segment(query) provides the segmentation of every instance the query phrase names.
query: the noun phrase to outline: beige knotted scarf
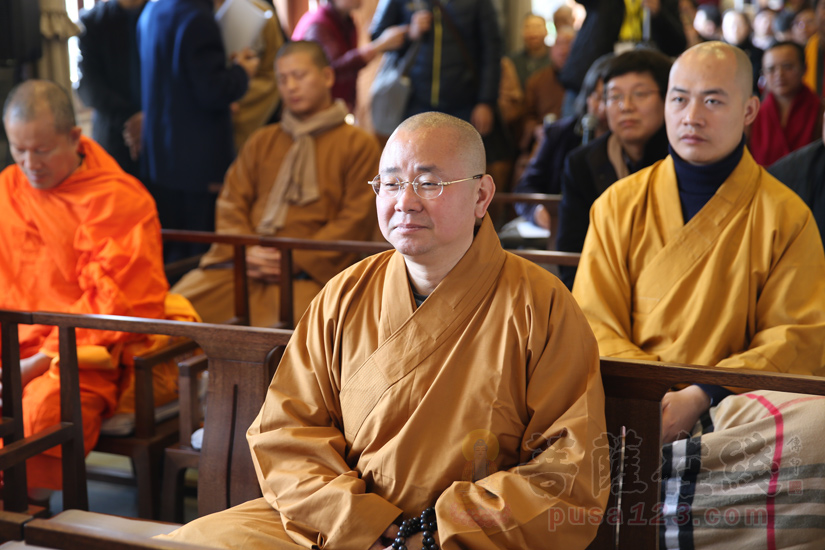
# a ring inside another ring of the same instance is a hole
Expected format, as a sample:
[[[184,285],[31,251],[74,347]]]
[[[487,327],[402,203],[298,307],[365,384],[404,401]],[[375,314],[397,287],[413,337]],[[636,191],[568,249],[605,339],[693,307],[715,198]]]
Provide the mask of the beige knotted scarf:
[[[264,215],[256,229],[257,234],[273,234],[285,224],[289,204],[306,205],[319,198],[315,143],[312,136],[343,124],[348,111],[343,100],[337,100],[332,106],[305,120],[299,120],[289,112],[285,110],[280,124],[282,129],[293,138],[293,143],[287,153],[279,170],[274,184],[267,197]]]

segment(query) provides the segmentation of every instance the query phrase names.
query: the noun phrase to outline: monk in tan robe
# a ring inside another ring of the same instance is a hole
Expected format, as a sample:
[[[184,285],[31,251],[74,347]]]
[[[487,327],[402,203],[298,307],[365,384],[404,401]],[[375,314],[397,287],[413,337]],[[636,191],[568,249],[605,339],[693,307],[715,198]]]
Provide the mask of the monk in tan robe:
[[[744,51],[714,41],[692,47],[671,68],[664,114],[672,154],[663,160],[611,186],[595,203],[573,292],[593,328],[602,355],[813,375],[825,375],[825,257],[813,215],[800,198],[757,165],[745,146],[743,130],[756,116],[760,101],[751,95],[752,67]],[[720,548],[820,548],[825,534],[825,506],[818,490],[825,469],[821,441],[825,410],[824,398],[760,391],[737,394],[735,389],[694,385],[667,394],[662,403],[665,503],[661,547]],[[701,418],[705,433],[685,440]]]
[[[108,314],[193,321],[198,319],[189,303],[180,296],[170,295],[163,268],[160,226],[153,199],[137,179],[125,173],[102,147],[84,136],[76,125],[70,96],[53,82],[28,80],[10,92],[2,117],[16,164],[0,173],[0,308],[85,314]],[[77,329],[77,347],[85,449],[88,453],[97,442],[103,419],[115,413],[134,412],[132,356],[152,351],[169,341],[167,337]],[[24,425],[27,437],[60,422],[58,328],[50,326],[20,325],[20,338]],[[61,489],[60,447],[28,460],[29,486]],[[157,405],[177,398],[177,364],[170,362],[155,368],[154,387]]]
[[[320,46],[313,42],[289,42],[279,50],[276,65],[279,87],[285,108],[281,123],[268,126],[254,133],[228,171],[217,205],[216,228],[219,233],[260,235],[328,240],[370,240],[375,232],[374,200],[366,183],[377,171],[380,151],[375,138],[363,130],[345,123],[346,106],[331,97],[334,74]],[[199,267],[185,276],[172,290],[188,297],[206,322],[225,322],[234,315],[232,247],[215,244],[202,259]],[[279,295],[280,255],[278,249],[255,247],[247,249],[251,325],[268,327],[279,320]],[[294,285],[294,318],[299,318],[311,300],[329,279],[355,261],[355,255],[331,252],[295,251],[293,258],[297,273]]]
[[[188,524],[172,535],[175,540],[229,548],[386,549],[398,531],[397,523],[433,506],[438,528],[434,537],[443,549],[549,548],[584,549],[594,537],[606,501],[609,479],[601,381],[596,344],[580,310],[560,281],[538,266],[502,250],[487,211],[494,192],[492,177],[484,175],[485,153],[480,135],[467,123],[441,113],[425,113],[406,120],[389,139],[374,186],[381,231],[396,250],[372,256],[335,277],[316,298],[298,326],[273,379],[264,406],[247,434],[264,497]],[[405,539],[408,550],[421,550],[423,538],[420,533]],[[484,454],[476,468],[475,450],[483,446]],[[475,475],[464,480],[468,462]]]

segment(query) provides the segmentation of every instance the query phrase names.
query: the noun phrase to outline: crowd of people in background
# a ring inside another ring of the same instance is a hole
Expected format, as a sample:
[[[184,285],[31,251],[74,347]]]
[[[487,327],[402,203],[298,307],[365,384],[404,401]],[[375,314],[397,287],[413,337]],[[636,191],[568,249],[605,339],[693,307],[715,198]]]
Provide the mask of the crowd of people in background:
[[[719,40],[744,50],[753,67],[753,93],[761,99],[760,113],[746,131],[746,142],[757,163],[769,166],[822,137],[824,56],[818,42],[825,34],[825,2],[808,0],[758,0],[743,4],[712,0],[642,0],[635,2],[588,0],[574,17],[575,2],[562,3],[550,20],[531,12],[523,16],[518,48],[504,52],[502,29],[492,0],[418,1],[386,0],[378,5],[364,42],[352,14],[361,7],[361,0],[325,0],[303,16],[289,36],[271,5],[259,0],[251,0],[261,10],[270,12],[265,27],[247,50],[226,52],[214,14],[224,1],[167,0],[156,5],[142,0],[103,1],[82,16],[79,96],[94,112],[94,136],[127,172],[140,178],[156,199],[163,227],[213,231],[215,206],[225,173],[253,131],[280,119],[286,100],[273,60],[280,47],[289,40],[318,42],[332,69],[331,95],[351,114],[348,121],[369,131],[372,122],[356,107],[370,100],[357,95],[359,73],[373,60],[390,51],[407,62],[411,88],[403,117],[431,110],[445,112],[472,123],[485,140],[488,173],[492,173],[500,191],[563,194],[556,245],[561,251],[581,252],[590,204],[611,184],[668,154],[662,119],[668,61],[699,42]],[[517,205],[518,218],[545,230],[551,227],[550,215],[544,206]],[[204,250],[167,246],[167,262]],[[575,270],[561,274],[571,288]]]

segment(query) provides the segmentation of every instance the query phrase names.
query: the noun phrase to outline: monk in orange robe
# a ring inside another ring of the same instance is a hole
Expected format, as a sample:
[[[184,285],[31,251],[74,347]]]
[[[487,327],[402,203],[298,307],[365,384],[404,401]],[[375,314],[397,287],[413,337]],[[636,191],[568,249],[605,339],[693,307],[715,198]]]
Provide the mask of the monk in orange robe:
[[[194,310],[182,297],[170,295],[163,268],[160,227],[154,201],[138,180],[126,174],[98,144],[83,136],[76,124],[69,95],[56,85],[46,81],[26,81],[11,92],[4,108],[3,120],[15,163],[0,174],[0,309],[43,310],[83,314],[105,314],[195,320]],[[78,329],[77,338],[85,448],[88,453],[97,441],[103,417],[113,413],[127,381],[122,380],[121,358],[162,345],[164,338],[123,333]],[[25,435],[37,432],[59,421],[58,330],[52,326],[20,325]],[[29,486],[60,489],[59,447],[28,461]],[[176,393],[175,379],[156,386],[158,401],[169,401]]]

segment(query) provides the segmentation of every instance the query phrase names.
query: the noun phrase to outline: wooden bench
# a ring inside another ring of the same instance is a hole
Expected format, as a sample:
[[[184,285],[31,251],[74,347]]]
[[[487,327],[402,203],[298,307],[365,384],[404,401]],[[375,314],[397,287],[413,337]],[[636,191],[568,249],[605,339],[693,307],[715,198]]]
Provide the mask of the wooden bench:
[[[179,437],[179,414],[157,422],[153,382],[153,369],[167,361],[183,360],[198,349],[197,343],[188,339],[182,339],[146,355],[134,357],[134,429],[131,434],[111,435],[101,432],[94,451],[128,457],[131,461],[134,477],[124,477],[124,472],[112,469],[90,468],[86,470],[88,479],[133,485],[137,487],[139,517],[147,519],[158,518],[160,511],[161,487],[161,474],[165,449],[176,442]],[[185,400],[179,400],[179,406],[184,407]],[[184,384],[189,383],[185,378],[180,377]]]
[[[601,367],[606,396],[607,429],[611,437],[611,467],[613,492],[608,503],[608,511],[590,548],[594,550],[621,549],[632,550],[658,548],[657,505],[660,499],[658,473],[660,466],[661,397],[672,387],[679,384],[702,383],[820,395],[825,395],[825,380],[816,377],[745,371],[652,362],[602,358]],[[34,520],[26,524],[25,536],[29,542],[70,550],[88,550],[89,538],[76,538],[71,531],[76,530],[79,536],[89,537],[88,529],[82,526],[53,525],[49,520]],[[158,541],[144,541],[129,535],[126,548],[159,548]],[[645,481],[645,488],[641,492],[637,484],[630,488],[622,482],[630,476]],[[259,490],[255,479],[247,493],[257,496]],[[106,533],[107,545],[117,538],[117,533]],[[617,523],[618,509],[625,520]],[[203,482],[211,484],[212,480],[205,478]]]
[[[61,377],[65,370],[66,384],[61,380],[61,393],[70,396],[64,404],[76,403],[75,418],[80,419],[78,375],[74,328],[121,331],[145,334],[163,334],[191,339],[204,350],[210,371],[208,394],[210,403],[205,423],[210,427],[204,439],[204,455],[210,457],[201,464],[202,479],[207,480],[199,492],[199,512],[204,514],[223,509],[259,496],[260,492],[245,437],[246,430],[258,412],[280,355],[290,336],[291,331],[109,316],[10,312],[0,311],[3,331],[3,365],[15,365],[17,324],[40,324],[60,327]],[[75,459],[70,470],[64,465],[64,508],[87,509],[86,482],[83,458],[82,427],[78,420],[76,426],[67,422],[56,428],[25,439],[36,443],[34,447],[23,449],[11,440],[0,452],[0,468],[6,471],[5,493],[16,497],[8,500],[7,510],[27,512],[25,475],[19,475],[25,464],[9,463],[7,457],[26,458],[62,442],[69,434],[74,433],[73,447],[64,445],[64,457]],[[10,391],[16,384],[6,384],[5,377],[13,377],[14,368],[3,368],[5,398],[8,404],[20,403]],[[0,539],[14,538],[15,533],[3,531],[4,520],[18,519],[10,516],[0,518]],[[19,407],[9,405],[3,412],[18,412]],[[25,522],[31,514],[19,514],[19,523]],[[11,426],[5,419],[0,426]]]

